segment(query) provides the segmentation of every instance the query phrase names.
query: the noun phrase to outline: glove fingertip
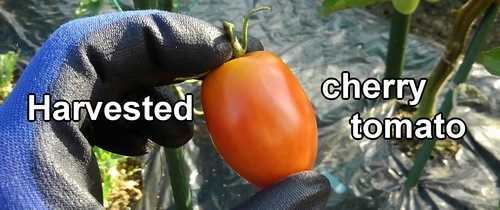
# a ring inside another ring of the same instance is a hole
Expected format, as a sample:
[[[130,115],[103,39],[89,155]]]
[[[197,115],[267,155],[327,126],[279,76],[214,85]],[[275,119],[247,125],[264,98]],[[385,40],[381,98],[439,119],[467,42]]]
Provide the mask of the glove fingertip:
[[[173,120],[161,122],[159,121],[144,121],[137,125],[140,130],[150,139],[157,144],[164,147],[173,148],[178,148],[184,145],[192,139],[194,131],[193,128],[194,126],[192,122],[186,122]]]
[[[194,125],[192,121],[186,120],[179,120],[173,116],[166,120],[161,120],[157,119],[149,120],[143,117],[136,121],[134,125],[139,130],[152,141],[159,145],[164,147],[175,148],[181,147],[191,140],[194,134]],[[148,96],[153,104],[157,104],[160,102],[168,102],[173,107],[180,99],[171,89],[163,86],[136,91],[127,94],[127,98],[137,101],[141,101]],[[150,107],[149,113],[155,113],[154,108]],[[184,110],[187,112],[190,110]]]
[[[304,171],[292,175],[270,186],[266,187],[232,209],[288,209],[286,210],[295,209],[325,209],[327,204],[328,199],[332,191],[330,185],[328,178],[317,172],[311,171]]]

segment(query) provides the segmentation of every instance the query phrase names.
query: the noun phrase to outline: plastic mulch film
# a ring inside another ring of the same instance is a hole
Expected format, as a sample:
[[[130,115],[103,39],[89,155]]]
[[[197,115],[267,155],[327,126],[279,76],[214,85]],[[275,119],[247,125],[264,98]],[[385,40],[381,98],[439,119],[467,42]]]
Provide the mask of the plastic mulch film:
[[[230,20],[239,29],[241,25],[242,16],[255,7],[270,6],[274,10],[257,13],[250,21],[249,34],[261,40],[267,50],[279,55],[288,65],[299,80],[313,104],[319,128],[319,148],[314,171],[330,173],[348,189],[341,195],[333,192],[328,203],[329,209],[495,209],[498,203],[497,178],[500,154],[493,146],[500,143],[500,136],[493,133],[499,132],[498,95],[499,78],[488,74],[481,65],[474,65],[467,83],[479,89],[485,98],[459,95],[456,107],[449,117],[461,117],[467,124],[468,132],[459,152],[453,157],[429,161],[420,179],[419,185],[406,196],[402,189],[403,182],[413,162],[387,140],[354,140],[350,137],[351,127],[348,122],[354,113],[359,112],[361,118],[375,117],[381,119],[392,116],[402,102],[361,99],[357,100],[326,100],[320,92],[322,82],[329,77],[340,79],[344,70],[362,81],[368,78],[382,79],[385,68],[389,23],[378,18],[360,9],[342,11],[323,18],[316,17],[320,1],[200,1],[189,14],[221,26],[221,20]],[[252,195],[258,190],[235,174],[221,159],[211,142],[202,116],[196,116],[194,138],[185,147],[185,156],[188,167],[195,206],[200,209],[228,209]],[[158,148],[148,157],[144,157],[146,165],[144,172],[147,191],[137,208],[148,209],[155,207],[162,209],[174,209],[169,179],[165,164],[163,150]],[[418,79],[428,77],[440,58],[443,47],[434,41],[410,35],[408,42],[404,77]],[[199,84],[182,84],[183,90],[195,94],[195,106],[200,109]],[[410,100],[412,96],[407,90],[406,94]],[[438,102],[443,102],[443,93]]]
[[[362,119],[373,117],[381,119],[392,116],[402,102],[361,99],[357,100],[326,100],[321,93],[321,85],[324,80],[331,77],[340,79],[342,71],[348,71],[353,76],[362,81],[368,78],[382,79],[385,68],[385,54],[387,50],[389,23],[378,18],[361,9],[351,9],[320,18],[316,15],[321,1],[275,0],[240,1],[223,0],[202,0],[196,1],[179,1],[180,5],[187,7],[194,2],[194,7],[180,11],[188,11],[190,15],[222,26],[222,20],[229,20],[240,30],[243,15],[255,7],[270,6],[274,10],[259,12],[250,19],[249,34],[261,40],[267,50],[276,54],[284,60],[299,80],[311,101],[316,114],[319,131],[318,156],[313,170],[330,173],[347,189],[341,194],[332,192],[328,205],[328,209],[496,209],[499,197],[497,176],[500,172],[500,152],[494,148],[500,143],[500,125],[499,121],[500,97],[500,79],[487,73],[481,65],[475,65],[466,83],[477,88],[481,94],[464,96],[460,93],[450,117],[459,117],[467,123],[467,133],[459,151],[454,157],[428,161],[417,187],[406,196],[401,187],[413,162],[387,140],[354,140],[350,137],[351,127],[348,122],[353,114],[359,112]],[[195,116],[195,137],[184,147],[189,180],[196,209],[228,209],[252,195],[257,189],[242,179],[227,166],[216,151],[211,142],[202,116]],[[2,52],[22,48],[22,63],[28,63],[30,58],[51,32],[61,24],[74,18],[74,12],[78,2],[28,1],[19,2],[6,0],[0,10],[1,28],[0,32]],[[149,154],[140,158],[144,165],[144,186],[143,197],[134,209],[175,209],[163,149],[157,147]],[[418,79],[428,77],[438,61],[444,47],[431,40],[410,35],[407,45],[404,77]],[[181,84],[184,93],[193,93],[196,107],[201,110],[199,93],[200,87],[195,83]],[[133,5],[132,0],[119,1],[124,9]],[[110,4],[106,4],[101,12],[115,11]],[[410,100],[411,96],[407,90],[406,94]],[[454,86],[449,85],[443,92]],[[443,93],[438,102],[442,102]]]

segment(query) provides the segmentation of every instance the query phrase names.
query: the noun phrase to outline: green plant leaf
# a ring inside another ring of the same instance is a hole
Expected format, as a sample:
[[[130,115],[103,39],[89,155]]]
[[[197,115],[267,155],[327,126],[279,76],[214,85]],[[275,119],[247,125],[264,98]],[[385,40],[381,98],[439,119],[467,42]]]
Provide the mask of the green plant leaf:
[[[391,0],[324,0],[319,10],[319,13],[321,16],[325,16],[330,14],[336,12],[343,10],[354,8],[363,7],[379,2],[386,2]]]
[[[491,74],[496,76],[500,76],[500,46],[489,51],[483,53],[483,60],[485,69]]]
[[[90,15],[100,14],[104,6],[106,1],[104,0],[80,0],[79,5],[77,8],[75,12],[76,18],[80,18],[85,16]]]
[[[0,87],[4,87],[9,85],[8,84],[12,81],[13,77],[13,73],[15,69],[15,66],[19,56],[20,52],[16,52],[10,51],[5,54],[0,54]]]
[[[105,174],[102,179],[103,179],[102,185],[103,189],[103,197],[105,201],[109,196],[111,192],[113,185],[113,183],[111,179],[111,175],[109,174]]]
[[[97,147],[93,147],[92,149],[95,155],[98,162],[99,167],[102,173],[107,173],[107,172],[110,168],[114,167],[121,162],[121,161],[126,159],[128,157],[109,152]]]
[[[16,68],[15,66],[19,57],[20,53],[20,51],[16,52],[10,51],[5,54],[0,54],[0,100],[4,100],[9,94],[12,89],[13,73],[14,72]]]
[[[105,201],[110,194],[113,187],[112,177],[109,171],[114,167],[116,167],[119,163],[127,158],[126,156],[119,155],[102,149],[97,147],[93,147],[92,149],[96,157],[100,171],[101,177],[102,178],[103,196]]]

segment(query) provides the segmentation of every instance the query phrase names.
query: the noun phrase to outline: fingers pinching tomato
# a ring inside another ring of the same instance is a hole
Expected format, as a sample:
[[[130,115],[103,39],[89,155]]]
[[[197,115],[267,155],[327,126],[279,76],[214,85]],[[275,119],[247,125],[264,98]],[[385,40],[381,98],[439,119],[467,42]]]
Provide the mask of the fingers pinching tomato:
[[[224,64],[211,72],[204,78],[201,89],[201,100],[206,122],[213,144],[226,163],[240,176],[258,188],[264,188],[294,173],[312,169],[316,158],[318,133],[315,116],[310,101],[296,78],[284,62],[277,56],[270,52],[260,51],[244,54],[246,47],[245,42],[242,49],[232,33],[232,25],[225,22],[225,27],[231,36],[236,58]],[[250,12],[245,19],[243,33],[245,37],[248,17],[260,9]]]

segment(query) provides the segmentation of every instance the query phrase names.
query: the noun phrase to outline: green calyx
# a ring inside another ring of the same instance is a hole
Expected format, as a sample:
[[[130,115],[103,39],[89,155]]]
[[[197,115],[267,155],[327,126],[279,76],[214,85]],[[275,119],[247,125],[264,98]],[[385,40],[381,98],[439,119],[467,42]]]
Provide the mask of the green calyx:
[[[234,26],[233,24],[226,21],[223,21],[223,25],[224,29],[229,36],[231,45],[233,50],[233,55],[235,58],[242,57],[246,52],[248,45],[248,23],[251,16],[257,12],[265,10],[271,10],[271,8],[269,7],[262,7],[250,11],[244,18],[244,20],[242,28],[242,39],[243,43],[241,45],[239,42],[237,38],[235,37],[234,32]]]

